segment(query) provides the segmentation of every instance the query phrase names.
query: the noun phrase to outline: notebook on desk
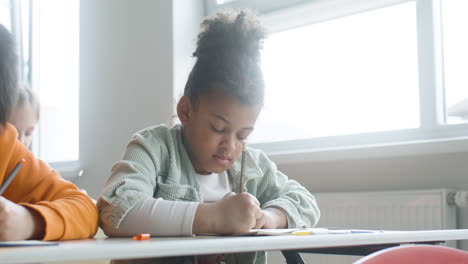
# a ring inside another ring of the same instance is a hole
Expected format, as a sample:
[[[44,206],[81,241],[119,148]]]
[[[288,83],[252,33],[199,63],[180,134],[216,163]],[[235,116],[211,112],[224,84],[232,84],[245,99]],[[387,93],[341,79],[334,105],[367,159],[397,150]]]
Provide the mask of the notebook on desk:
[[[237,235],[243,235],[250,236],[248,235],[256,236],[254,235],[260,236],[264,235],[265,236],[294,235],[317,235],[340,234],[346,234],[369,233],[380,233],[384,231],[378,230],[374,230],[352,229],[348,229],[326,228],[293,228],[291,229],[252,229],[249,233],[239,234]]]
[[[60,243],[51,241],[28,240],[22,240],[20,241],[0,241],[0,247],[15,247],[34,246],[50,246],[57,245]]]

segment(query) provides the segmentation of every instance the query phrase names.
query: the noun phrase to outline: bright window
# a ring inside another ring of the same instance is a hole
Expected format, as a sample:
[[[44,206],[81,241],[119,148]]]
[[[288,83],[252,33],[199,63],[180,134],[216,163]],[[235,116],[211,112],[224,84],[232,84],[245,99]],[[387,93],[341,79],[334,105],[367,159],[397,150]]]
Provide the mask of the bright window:
[[[79,160],[79,139],[79,19],[79,0],[42,0],[33,3],[34,17],[33,56],[33,87],[38,90],[41,103],[41,117],[39,129],[39,157],[50,162]]]
[[[0,24],[4,25],[6,28],[11,30],[11,25],[10,6],[10,1],[8,0],[0,0]]]
[[[447,120],[448,124],[464,123],[468,122],[468,79],[467,75],[468,63],[468,36],[466,33],[466,28],[468,24],[468,19],[467,15],[468,9],[468,1],[464,0],[444,0],[442,3],[442,16],[444,57],[445,89],[445,94],[447,113]]]
[[[266,96],[265,106],[250,140],[254,142],[267,142],[394,130],[419,127],[419,100],[416,13],[416,7],[414,2],[402,4],[319,23],[304,26],[271,34],[265,44],[262,60],[262,65],[266,83]]]
[[[285,160],[289,154],[311,153],[322,150],[401,145],[413,146],[411,153],[435,152],[429,145],[437,141],[447,147],[444,151],[457,151],[468,136],[468,79],[465,72],[468,67],[468,38],[466,33],[468,1],[464,0],[294,0],[270,1],[256,0],[246,1],[238,0],[227,3],[205,0],[208,15],[224,7],[252,8],[258,11],[270,34],[265,43],[262,55],[262,66],[266,83],[265,106],[257,122],[256,128],[249,140],[252,145]],[[426,149],[416,146],[425,143]]]
[[[41,111],[39,124],[32,146],[33,152],[40,158],[49,162],[67,162],[67,166],[71,166],[69,161],[78,162],[78,122],[79,54],[79,0],[62,1],[58,0],[39,0],[35,1],[23,0],[8,1],[0,0],[0,22],[8,27],[16,38],[18,46],[18,54],[21,62],[20,75],[22,81],[30,85],[33,90],[38,94],[41,106]]]

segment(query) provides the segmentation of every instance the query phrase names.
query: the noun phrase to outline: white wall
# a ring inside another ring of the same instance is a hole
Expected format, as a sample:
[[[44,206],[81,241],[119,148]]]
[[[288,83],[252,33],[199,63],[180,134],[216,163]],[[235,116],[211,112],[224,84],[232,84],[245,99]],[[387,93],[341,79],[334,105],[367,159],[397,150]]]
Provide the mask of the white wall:
[[[348,160],[341,160],[287,164],[278,164],[279,169],[292,178],[296,179],[313,192],[367,191],[396,190],[433,189],[437,188],[468,189],[468,148],[466,152],[430,155],[407,156],[387,158],[375,158]],[[458,209],[458,228],[468,228],[468,209]],[[459,245],[468,251],[468,241],[461,241]]]
[[[80,161],[85,173],[77,184],[87,189],[91,196],[97,197],[110,173],[111,165],[121,158],[124,148],[134,132],[151,125],[163,123],[168,120],[172,112],[173,62],[172,1],[168,0],[157,1],[149,0],[128,1],[124,0],[82,0],[80,9]]]
[[[191,55],[195,48],[196,38],[203,15],[202,1],[168,0],[140,0],[136,1],[120,0],[81,0],[80,6],[80,161],[85,173],[77,183],[80,187],[85,188],[92,197],[97,198],[110,173],[110,169],[113,163],[121,158],[127,143],[135,132],[146,127],[169,122],[174,113],[173,106],[183,90],[193,62]],[[174,93],[174,86],[179,92]]]
[[[197,36],[200,29],[200,24],[204,16],[202,1],[173,0],[173,31],[174,65],[174,102],[178,101],[183,93],[187,79],[195,61],[192,55],[196,47]]]

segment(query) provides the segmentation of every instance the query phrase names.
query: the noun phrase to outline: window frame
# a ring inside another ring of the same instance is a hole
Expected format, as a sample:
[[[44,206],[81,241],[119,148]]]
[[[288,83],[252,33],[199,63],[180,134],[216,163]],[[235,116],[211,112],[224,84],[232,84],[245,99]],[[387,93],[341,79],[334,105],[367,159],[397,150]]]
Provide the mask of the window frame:
[[[260,18],[269,30],[273,33],[369,11],[409,2],[414,2],[416,6],[417,43],[420,117],[420,128],[326,137],[311,138],[273,142],[251,143],[251,146],[266,151],[276,162],[292,163],[319,160],[332,160],[338,158],[368,158],[371,152],[373,157],[383,157],[405,155],[416,155],[436,153],[461,152],[466,152],[468,148],[468,124],[446,124],[444,89],[443,48],[441,26],[441,0],[314,0],[298,5],[292,1],[286,1],[290,6],[271,12],[260,12]],[[242,1],[234,1],[218,7],[236,7],[247,6]],[[206,2],[207,12],[212,12],[212,7],[216,0],[210,0]]]
[[[205,14],[209,15],[215,11],[220,8],[233,8],[245,6],[249,6],[257,10],[262,13],[265,13],[286,8],[291,6],[306,3],[311,1],[309,0],[226,0],[226,3],[218,4],[216,0],[205,0],[204,4],[205,6]]]

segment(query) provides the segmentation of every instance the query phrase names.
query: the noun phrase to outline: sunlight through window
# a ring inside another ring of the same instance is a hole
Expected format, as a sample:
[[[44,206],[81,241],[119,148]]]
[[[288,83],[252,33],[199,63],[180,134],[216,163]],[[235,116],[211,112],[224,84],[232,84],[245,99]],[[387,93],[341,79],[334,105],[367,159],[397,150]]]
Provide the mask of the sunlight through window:
[[[466,25],[468,25],[468,18],[466,14],[468,11],[468,1],[464,0],[444,0],[442,3],[442,16],[444,56],[445,93],[447,116],[447,123],[450,124],[464,123],[468,122],[468,78],[466,72],[468,65],[468,36],[466,33]]]
[[[64,1],[58,0],[43,0],[38,3],[36,13],[38,29],[35,36],[37,41],[33,51],[37,57],[38,64],[35,65],[33,75],[37,77],[34,84],[38,90],[41,103],[40,138],[39,157],[49,162],[78,160],[79,104],[79,0]]]
[[[419,127],[419,100],[416,19],[416,6],[413,1],[380,9],[272,34],[266,42],[262,57],[262,63],[266,84],[266,99],[264,109],[260,116],[250,142],[267,142],[393,130]]]

